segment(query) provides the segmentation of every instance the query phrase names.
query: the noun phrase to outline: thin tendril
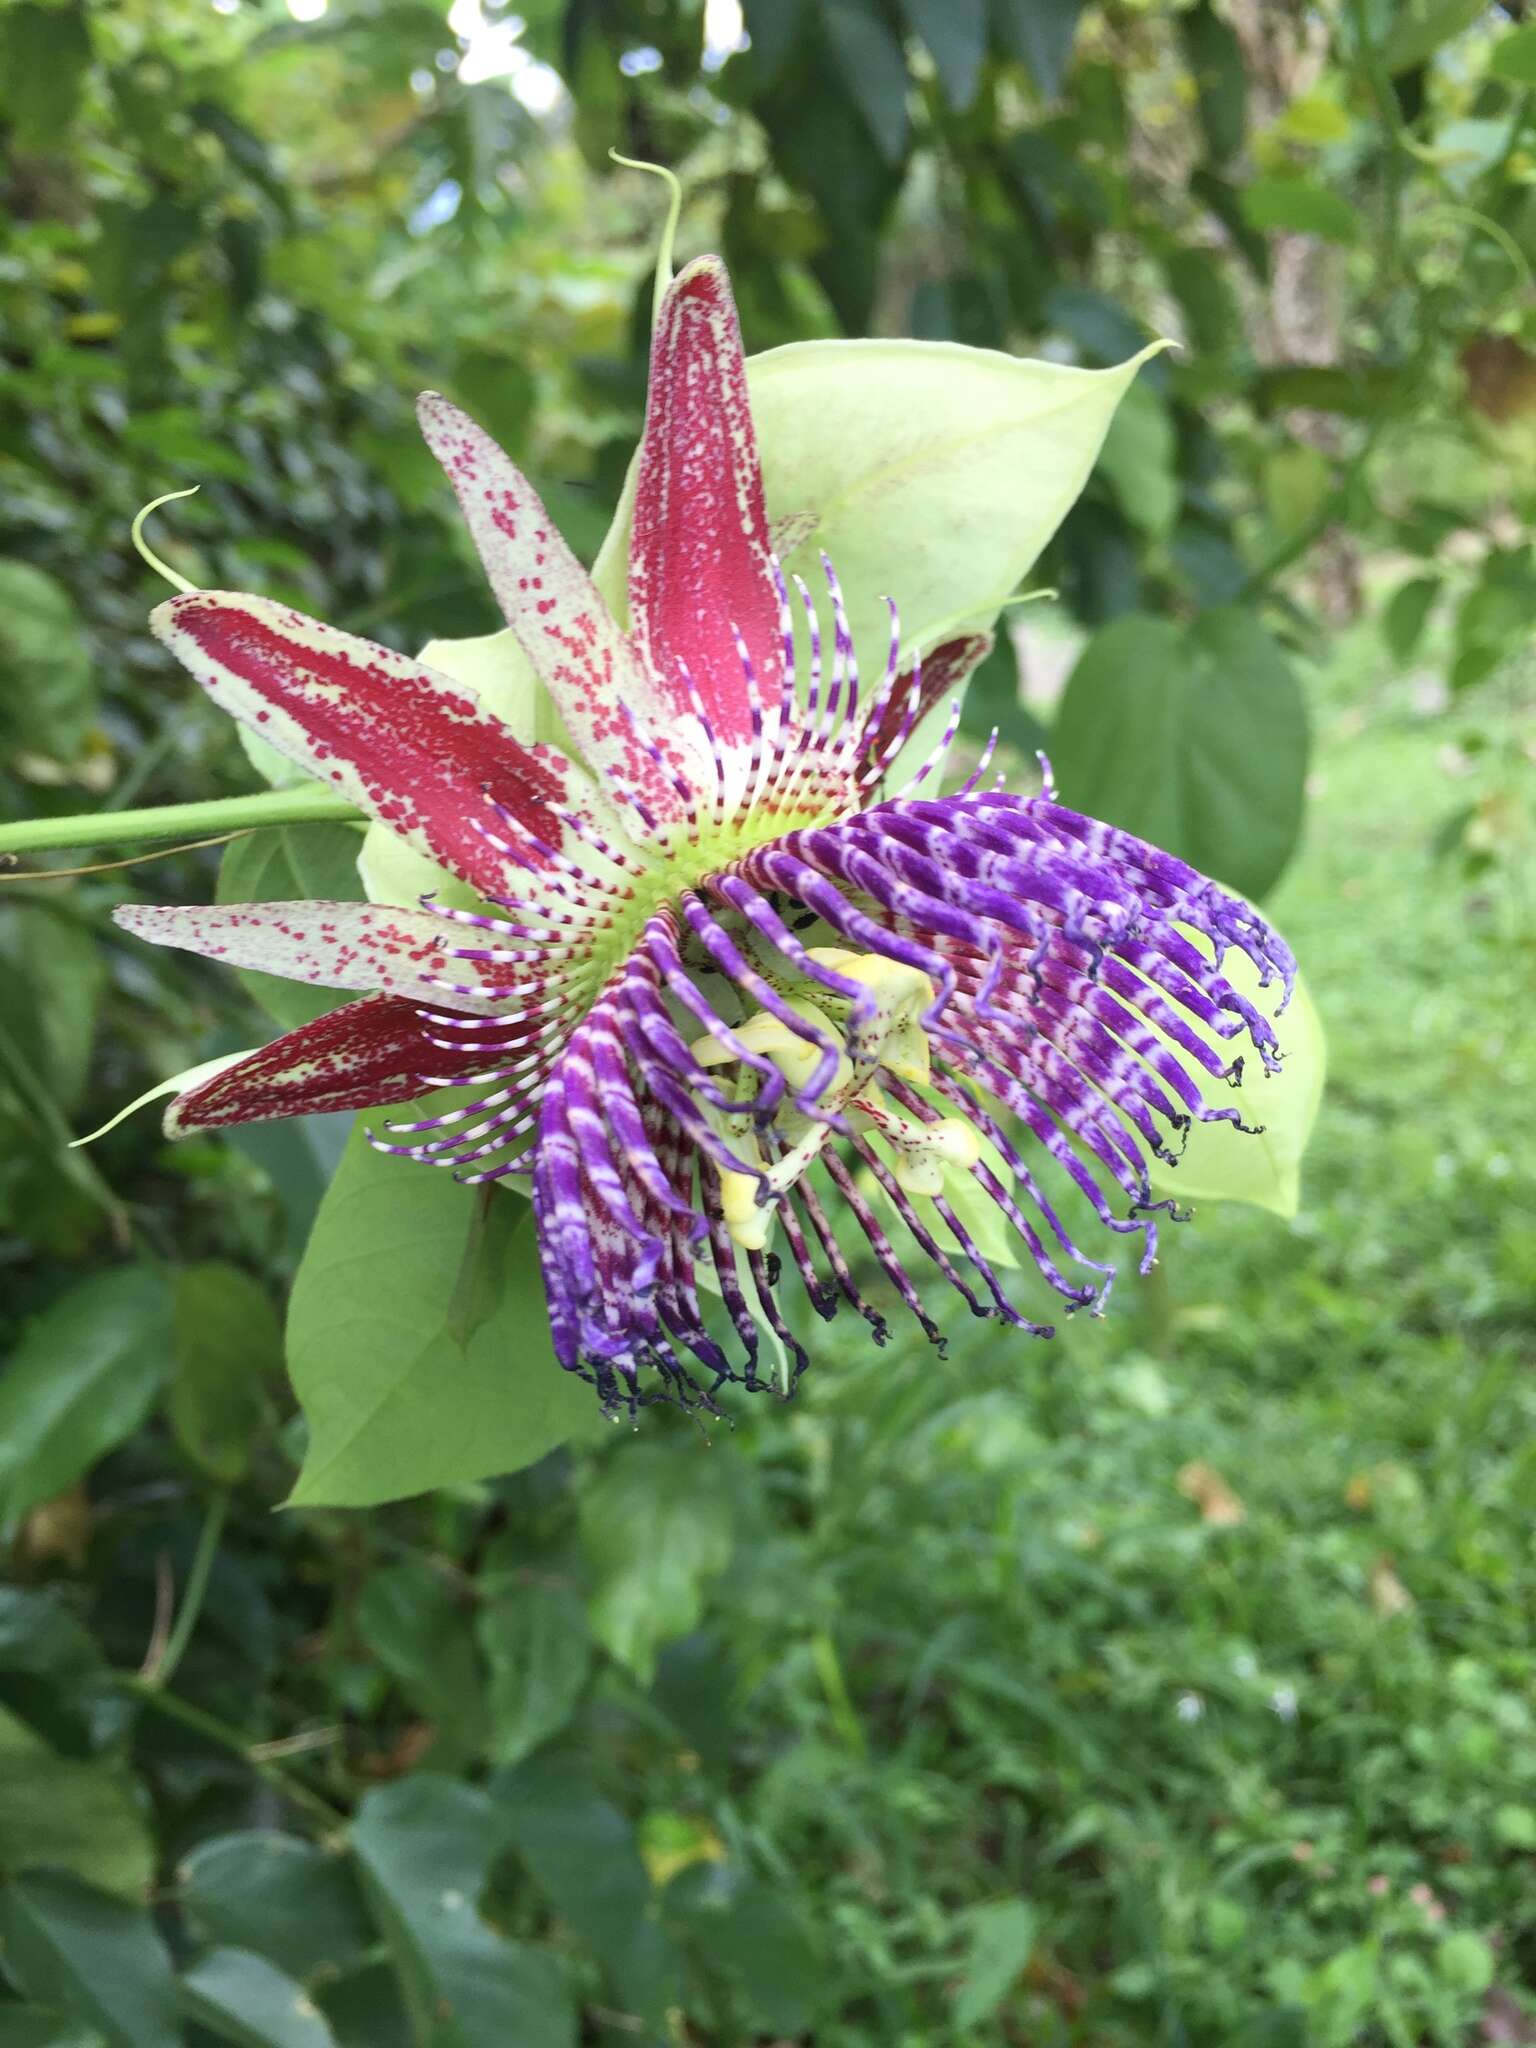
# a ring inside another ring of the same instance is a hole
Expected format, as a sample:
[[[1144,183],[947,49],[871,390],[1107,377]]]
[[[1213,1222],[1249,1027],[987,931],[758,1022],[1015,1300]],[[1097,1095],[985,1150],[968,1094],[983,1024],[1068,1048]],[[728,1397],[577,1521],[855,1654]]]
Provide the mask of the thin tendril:
[[[130,539],[135,549],[148,566],[184,594],[196,592],[199,587],[168,566],[148,545],[143,536],[143,528],[148,516],[167,503],[196,494],[201,487],[195,485],[184,489],[166,493],[146,504],[135,517],[130,528]]]

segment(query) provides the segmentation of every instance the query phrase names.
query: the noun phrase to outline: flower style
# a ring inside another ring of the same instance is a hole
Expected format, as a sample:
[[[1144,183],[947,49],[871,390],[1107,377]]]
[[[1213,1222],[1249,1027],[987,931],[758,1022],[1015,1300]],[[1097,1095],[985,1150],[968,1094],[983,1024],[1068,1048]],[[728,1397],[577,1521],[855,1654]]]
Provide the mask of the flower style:
[[[1272,1025],[1221,973],[1229,946],[1290,989],[1291,953],[1255,911],[1178,860],[1053,801],[984,785],[985,763],[954,796],[926,794],[958,721],[905,789],[881,793],[897,753],[989,644],[971,635],[903,668],[894,606],[888,655],[872,689],[861,676],[836,575],[825,565],[831,634],[803,582],[786,580],[770,541],[736,313],[723,267],[704,258],[675,278],[658,312],[634,508],[626,630],[609,611],[517,468],[475,424],[438,395],[420,400],[422,429],[449,477],[504,616],[558,711],[574,752],[520,740],[465,687],[411,659],[254,596],[192,591],[158,608],[153,627],[213,698],[275,747],[472,887],[481,908],[300,902],[214,908],[122,908],[118,922],[149,941],[364,995],[180,1094],[166,1119],[171,1134],[311,1111],[379,1107],[450,1087],[453,1106],[387,1126],[378,1147],[481,1183],[511,1177],[531,1193],[555,1353],[614,1409],[663,1395],[707,1403],[728,1379],[759,1386],[765,1330],[800,1371],[807,1361],[780,1304],[789,1269],[825,1318],[845,1301],[885,1338],[849,1252],[858,1239],[932,1341],[942,1337],[891,1235],[893,1219],[972,1311],[1047,1337],[1011,1300],[977,1236],[1002,1229],[1070,1308],[1102,1306],[1114,1264],[1079,1247],[1030,1163],[1047,1154],[1109,1232],[1138,1236],[1143,1271],[1155,1255],[1158,1212],[1146,1166],[1196,1121],[1239,1123],[1235,1108],[1208,1106],[1191,1073],[1236,1083],[1243,1069],[1211,1044],[1245,1035],[1266,1072],[1279,1063]]]

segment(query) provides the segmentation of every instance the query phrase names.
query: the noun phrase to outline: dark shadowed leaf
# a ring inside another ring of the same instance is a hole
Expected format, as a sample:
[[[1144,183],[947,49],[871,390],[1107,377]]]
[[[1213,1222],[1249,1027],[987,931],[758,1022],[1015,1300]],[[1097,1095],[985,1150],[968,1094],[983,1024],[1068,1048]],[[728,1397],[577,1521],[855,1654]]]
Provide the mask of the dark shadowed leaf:
[[[0,727],[10,744],[67,763],[79,756],[96,715],[97,699],[90,652],[73,598],[63,584],[30,563],[0,559],[0,671],[7,679],[0,701]],[[19,17],[35,15],[58,19],[38,6],[13,9],[8,24],[12,37]],[[0,80],[5,76],[6,18],[0,15]]]
[[[499,1214],[490,1241],[497,1268],[485,1318],[459,1342],[450,1325],[478,1195],[446,1175],[373,1151],[360,1120],[321,1208],[291,1296],[287,1335],[289,1370],[310,1425],[309,1451],[292,1499],[299,1504],[363,1505],[522,1468],[574,1435],[594,1433],[602,1424],[592,1391],[555,1364],[548,1335],[528,1204],[499,1190],[491,1205]]]
[[[1234,31],[1207,0],[1198,0],[1198,4],[1177,18],[1186,62],[1195,82],[1200,120],[1210,159],[1222,164],[1240,151],[1245,137],[1247,109],[1247,75],[1243,54]]]
[[[442,1776],[426,1774],[369,1792],[351,1831],[372,1909],[406,1982],[409,2003],[435,2048],[574,2048],[576,2017],[565,1975],[552,1955],[498,1935],[479,1915],[478,1901],[505,1832],[488,1795]]]
[[[774,80],[785,61],[805,10],[804,0],[743,0],[743,15],[754,55],[766,80]]]
[[[485,1684],[469,1610],[456,1598],[451,1584],[427,1559],[413,1556],[371,1572],[364,1586],[356,1610],[356,1625],[365,1643],[393,1677],[409,1704],[440,1728],[444,1735],[472,1752],[483,1743],[487,1730]]]
[[[1112,622],[1089,643],[1067,684],[1049,748],[1065,803],[1138,834],[1254,898],[1273,885],[1294,848],[1300,825],[1308,740],[1305,706],[1295,672],[1253,616],[1233,608],[1202,614],[1187,632],[1164,620],[1133,616]]]
[[[104,2036],[87,2024],[58,2011],[30,2005],[7,2005],[0,2009],[3,2013],[6,2048],[105,2048]]]
[[[585,1764],[575,1757],[545,1755],[498,1774],[489,1788],[509,1840],[562,1916],[572,1924],[612,1980],[614,1994],[628,2011],[656,2026],[678,1996],[679,1960],[670,1937],[658,1922],[651,1886],[629,1820],[595,1789]]]
[[[13,1880],[0,1889],[0,1956],[5,1972],[25,1995],[38,2003],[59,2008],[98,2031],[111,2048],[182,2048],[171,1965],[147,1912],[67,1876],[39,1873]]]
[[[172,1426],[185,1453],[210,1477],[229,1485],[248,1469],[250,1443],[268,1408],[268,1386],[282,1371],[282,1330],[267,1292],[245,1272],[227,1262],[209,1260],[178,1269],[174,1287],[175,1360],[168,1405]]]
[[[999,38],[1010,53],[1025,61],[1039,90],[1049,100],[1058,96],[1085,0],[993,0],[994,20]]]
[[[340,2048],[417,2048],[421,2037],[414,2029],[398,1975],[383,1961],[352,1972],[338,1982],[327,1982],[316,1987],[316,2000],[322,2007]]]
[[[491,1758],[501,1763],[514,1764],[565,1727],[583,1690],[591,1663],[592,1645],[584,1603],[570,1587],[541,1580],[488,1591],[476,1623],[480,1646],[490,1671]]]
[[[1170,251],[1164,265],[1170,288],[1177,300],[1191,347],[1205,355],[1217,354],[1228,347],[1240,334],[1240,312],[1230,277],[1222,266],[1212,262],[1207,251],[1189,246]]]
[[[85,1090],[107,972],[103,951],[95,934],[71,914],[68,903],[53,895],[40,902],[7,902],[0,923],[0,971],[8,985],[6,1020],[21,1053],[66,1115],[76,1110]]]
[[[370,1946],[373,1936],[350,1864],[344,1857],[321,1849],[294,1835],[252,1830],[221,1836],[200,1845],[179,1869],[179,1899],[196,1927],[215,1942],[259,1953],[292,1977],[304,1980],[349,1966]]]
[[[726,1644],[713,1634],[699,1632],[665,1646],[659,1657],[652,1695],[676,1725],[707,1770],[721,1773],[728,1768],[732,1751],[733,1711],[737,1688],[737,1674]]]
[[[734,1981],[757,2027],[777,2035],[807,2035],[816,2022],[825,1968],[801,1918],[782,1889],[731,1863],[699,1862],[679,1874],[664,1893],[663,1909],[670,1922],[698,1944],[713,1968],[723,1969]]]
[[[844,87],[887,163],[900,163],[905,153],[909,129],[907,110],[908,74],[900,40],[878,0],[823,0],[822,17],[825,30],[843,76]]]
[[[988,0],[901,0],[908,26],[926,45],[949,103],[961,112],[972,103],[986,49]]]
[[[324,2018],[297,1982],[258,1954],[228,1947],[211,1950],[184,1973],[179,1988],[182,2009],[188,2016],[238,2048],[334,2048],[334,2037]]]
[[[171,1301],[166,1277],[147,1265],[126,1265],[101,1273],[71,1289],[28,1325],[0,1381],[0,1524],[14,1519],[75,1483],[95,1461],[126,1438],[140,1424],[171,1362]]]

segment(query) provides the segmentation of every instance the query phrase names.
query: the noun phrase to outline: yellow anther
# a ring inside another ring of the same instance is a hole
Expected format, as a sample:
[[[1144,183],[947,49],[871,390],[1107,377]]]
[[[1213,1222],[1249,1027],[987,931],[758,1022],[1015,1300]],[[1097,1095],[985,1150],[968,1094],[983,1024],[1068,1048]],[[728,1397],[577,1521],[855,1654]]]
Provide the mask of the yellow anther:
[[[758,1012],[735,1029],[735,1036],[751,1053],[771,1060],[795,1092],[804,1090],[822,1057],[821,1049],[768,1012]],[[700,1065],[710,1067],[728,1063],[738,1057],[728,1048],[707,1035],[689,1048]],[[836,1044],[841,1035],[828,1018],[809,1003],[793,1002],[788,1005],[826,1041]],[[846,1087],[852,1071],[847,1057],[841,1057],[828,1092],[833,1096]]]
[[[907,1116],[893,1106],[876,1086],[861,1091],[852,1104],[856,1122],[876,1131],[892,1148],[892,1170],[899,1185],[907,1192],[933,1197],[944,1193],[946,1169],[968,1170],[982,1158],[981,1140],[972,1126],[961,1118],[944,1118],[929,1124]]]
[[[876,997],[877,1005],[873,1045],[860,1049],[869,1064],[878,1063],[900,1078],[926,1085],[931,1073],[928,1040],[921,1021],[936,999],[931,977],[914,967],[876,955],[861,954],[838,948],[808,948],[809,959],[866,988]]]
[[[753,1176],[727,1171],[721,1173],[721,1213],[731,1240],[750,1252],[765,1249],[773,1227],[774,1213],[772,1204],[758,1204],[758,1183]]]

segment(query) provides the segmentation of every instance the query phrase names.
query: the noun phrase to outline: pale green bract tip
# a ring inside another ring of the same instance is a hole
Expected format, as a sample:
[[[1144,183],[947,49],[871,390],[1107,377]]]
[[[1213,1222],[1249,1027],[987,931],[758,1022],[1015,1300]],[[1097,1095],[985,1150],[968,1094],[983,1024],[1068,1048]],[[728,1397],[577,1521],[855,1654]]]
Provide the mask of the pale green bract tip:
[[[70,1141],[68,1149],[78,1149],[94,1143],[109,1133],[146,1104],[160,1097],[179,1094],[213,1078],[227,1068],[249,1057],[256,1048],[249,1048],[201,1063],[151,1087],[117,1112],[105,1123],[92,1133]]]
[[[683,201],[683,188],[675,173],[663,166],[627,157],[612,148],[608,153],[611,160],[621,166],[658,176],[669,186],[669,204],[659,243],[653,299],[653,319],[659,318],[661,305],[672,276],[672,253]]]
[[[130,527],[130,536],[132,544],[145,563],[184,594],[194,592],[198,587],[171,568],[150,548],[143,536],[143,527],[148,517],[166,503],[196,494],[201,486],[195,485],[185,489],[168,492],[149,502],[136,515]]]

